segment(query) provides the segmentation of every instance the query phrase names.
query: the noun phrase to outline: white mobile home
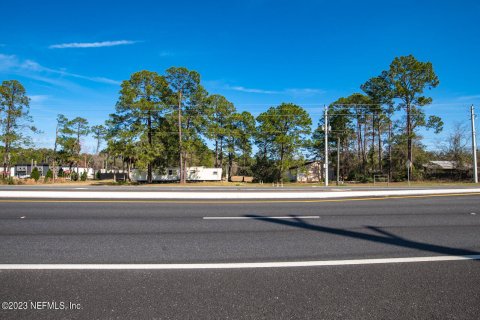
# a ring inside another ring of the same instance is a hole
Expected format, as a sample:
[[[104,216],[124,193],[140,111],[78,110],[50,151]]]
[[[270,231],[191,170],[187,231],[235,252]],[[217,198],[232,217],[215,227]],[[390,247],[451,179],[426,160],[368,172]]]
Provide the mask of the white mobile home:
[[[7,176],[9,175],[10,177],[14,177],[16,176],[15,171],[15,166],[13,166],[11,167],[9,173],[7,170]],[[0,168],[0,176],[3,176],[4,172],[4,168],[2,165]]]
[[[80,175],[84,173],[85,171],[87,174],[87,178],[89,179],[93,179],[95,174],[95,172],[93,168],[78,167],[71,167],[71,168],[67,166],[58,166],[57,168],[56,166],[57,173],[60,168],[61,168],[64,173],[68,173],[69,174],[72,172],[76,172]],[[77,171],[78,169],[78,173]]]
[[[222,168],[193,167],[186,167],[186,181],[221,181],[222,175]],[[154,182],[171,182],[180,180],[179,173],[179,167],[173,168],[166,168],[163,172],[159,173],[160,172],[154,170],[152,174],[152,178]],[[147,174],[146,170],[133,169],[130,175],[131,181],[143,182],[147,181]]]

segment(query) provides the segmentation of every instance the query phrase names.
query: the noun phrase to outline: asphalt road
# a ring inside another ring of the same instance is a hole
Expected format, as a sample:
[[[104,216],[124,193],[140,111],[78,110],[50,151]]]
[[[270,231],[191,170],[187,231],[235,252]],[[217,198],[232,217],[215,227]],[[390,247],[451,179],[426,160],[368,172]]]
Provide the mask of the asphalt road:
[[[95,201],[73,202],[67,200],[0,202],[0,264],[123,264],[268,262],[390,258],[480,254],[480,195],[465,195],[368,200],[270,201]],[[480,260],[341,266],[249,269],[189,270],[0,270],[0,301],[61,301],[79,304],[81,310],[0,310],[0,319],[44,318],[113,319],[292,319],[477,319],[480,312]]]

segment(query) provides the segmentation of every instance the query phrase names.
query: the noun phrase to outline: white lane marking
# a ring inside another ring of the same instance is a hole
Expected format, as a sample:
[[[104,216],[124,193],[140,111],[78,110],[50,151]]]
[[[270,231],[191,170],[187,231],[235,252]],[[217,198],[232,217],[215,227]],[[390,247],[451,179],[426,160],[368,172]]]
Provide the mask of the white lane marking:
[[[141,269],[158,270],[204,269],[231,269],[254,268],[275,268],[298,267],[342,266],[347,265],[391,264],[400,263],[427,262],[455,261],[470,260],[480,260],[480,255],[468,255],[464,256],[441,256],[419,257],[393,258],[367,259],[341,260],[319,261],[270,262],[244,263],[208,263],[186,264],[0,264],[0,270],[135,270]]]
[[[317,192],[313,191],[309,192],[247,192],[243,193],[237,192],[183,192],[179,191],[169,192],[158,191],[150,192],[126,192],[122,191],[106,192],[87,191],[83,192],[59,191],[32,191],[0,190],[0,198],[50,198],[57,199],[62,198],[79,199],[83,199],[87,198],[92,199],[319,199],[332,198],[365,197],[400,196],[416,195],[457,194],[480,193],[480,188],[465,189],[401,190],[350,191],[340,192]]]
[[[318,216],[268,216],[248,217],[240,216],[234,217],[236,216],[226,217],[215,217],[209,216],[211,217],[203,217],[203,219],[208,220],[234,220],[255,219],[298,219],[296,218],[305,219],[317,219],[320,217]]]
[[[78,187],[73,189],[80,190],[86,190],[89,188]]]
[[[469,214],[473,215],[477,215],[476,214],[475,212],[473,212]]]

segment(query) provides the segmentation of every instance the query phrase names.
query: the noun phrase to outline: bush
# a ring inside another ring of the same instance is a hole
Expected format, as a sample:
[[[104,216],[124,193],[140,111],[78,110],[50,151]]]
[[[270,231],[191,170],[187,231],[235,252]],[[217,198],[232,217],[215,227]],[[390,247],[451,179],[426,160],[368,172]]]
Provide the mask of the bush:
[[[37,182],[38,181],[40,177],[40,173],[37,167],[34,167],[32,171],[30,176]]]
[[[59,177],[63,178],[65,175],[63,168],[60,168],[58,172],[58,177]]]
[[[81,175],[80,177],[81,181],[86,181],[87,179],[87,173],[85,170]]]
[[[99,174],[101,174],[100,170],[98,171],[97,172],[95,178],[98,180],[100,180],[101,175]]]
[[[70,176],[72,181],[78,181],[79,176],[78,175],[75,171],[73,171]]]
[[[44,180],[45,182],[49,182],[48,181],[53,179],[53,173],[51,169],[49,169],[46,174]]]
[[[0,176],[0,184],[14,185],[15,184],[15,180],[10,176],[5,176],[7,177]]]

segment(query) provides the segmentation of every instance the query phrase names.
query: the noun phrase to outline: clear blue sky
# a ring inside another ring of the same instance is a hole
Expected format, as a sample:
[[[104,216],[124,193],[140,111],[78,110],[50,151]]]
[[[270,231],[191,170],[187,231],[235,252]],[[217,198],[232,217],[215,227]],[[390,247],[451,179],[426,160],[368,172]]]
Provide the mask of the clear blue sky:
[[[300,104],[310,112],[316,125],[323,105],[360,90],[359,85],[386,69],[395,56],[413,54],[421,61],[431,61],[440,80],[440,86],[429,93],[434,99],[434,104],[426,108],[427,113],[442,116],[446,123],[445,131],[439,138],[427,132],[425,143],[432,146],[447,135],[455,122],[469,123],[468,107],[473,103],[480,114],[480,4],[476,1],[273,1],[264,0],[224,1],[87,1],[17,1],[3,2],[0,23],[0,80],[17,79],[23,83],[32,99],[31,110],[37,125],[44,133],[35,137],[38,146],[53,147],[56,113],[63,113],[70,117],[80,116],[88,118],[91,124],[101,124],[113,112],[121,81],[129,78],[131,73],[144,69],[160,72],[171,66],[183,66],[200,72],[203,84],[209,92],[223,94],[239,108],[257,114],[268,107],[285,101]],[[88,151],[94,144],[88,138],[85,142]]]

